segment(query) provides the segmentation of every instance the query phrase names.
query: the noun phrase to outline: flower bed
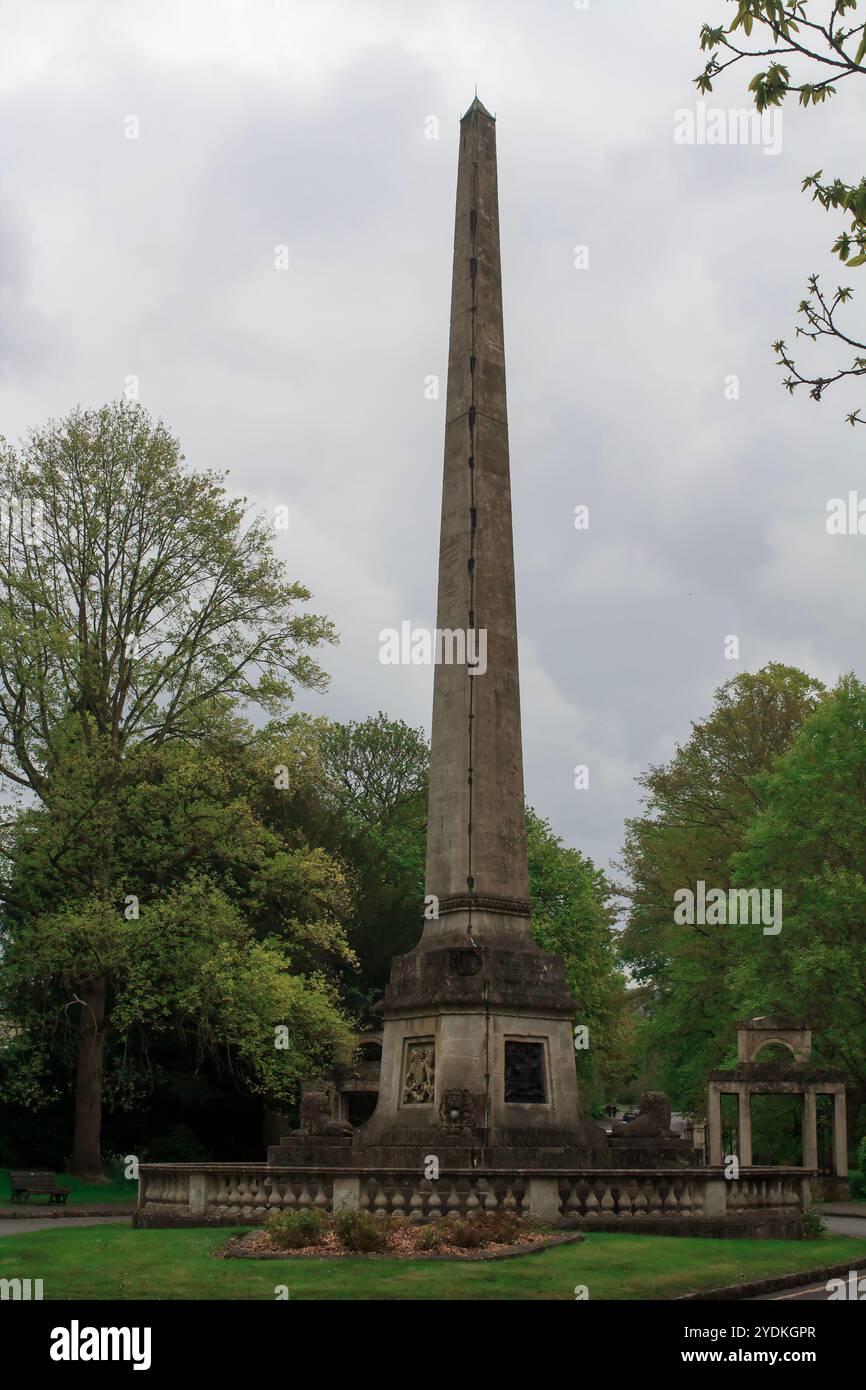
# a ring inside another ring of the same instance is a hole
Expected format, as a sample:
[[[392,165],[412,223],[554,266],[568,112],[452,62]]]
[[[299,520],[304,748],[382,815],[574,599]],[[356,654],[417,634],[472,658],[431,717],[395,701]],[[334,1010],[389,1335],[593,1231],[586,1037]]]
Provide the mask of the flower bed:
[[[414,1259],[487,1259],[511,1257],[583,1239],[575,1233],[551,1235],[510,1214],[480,1214],[464,1219],[447,1217],[433,1224],[419,1225],[403,1217],[379,1218],[360,1210],[340,1211],[334,1216],[310,1210],[270,1215],[264,1227],[229,1241],[220,1253],[228,1258],[281,1259],[298,1257],[334,1259],[362,1256]]]

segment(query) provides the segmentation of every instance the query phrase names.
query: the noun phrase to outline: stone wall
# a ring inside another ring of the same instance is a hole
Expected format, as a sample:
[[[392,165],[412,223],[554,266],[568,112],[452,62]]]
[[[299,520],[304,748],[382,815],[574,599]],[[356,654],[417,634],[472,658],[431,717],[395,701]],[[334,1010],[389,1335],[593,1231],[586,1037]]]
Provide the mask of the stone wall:
[[[802,1218],[810,1203],[812,1174],[803,1169],[753,1169],[728,1182],[719,1170],[648,1169],[538,1172],[466,1169],[443,1172],[437,1181],[424,1179],[417,1171],[283,1168],[268,1165],[190,1164],[145,1164],[140,1167],[137,1225],[151,1227],[261,1224],[269,1212],[310,1208],[331,1212],[348,1205],[382,1217],[400,1215],[419,1222],[435,1221],[446,1215],[466,1216],[479,1211],[510,1211],[547,1224],[599,1230],[630,1230],[672,1234],[792,1236],[800,1234]]]

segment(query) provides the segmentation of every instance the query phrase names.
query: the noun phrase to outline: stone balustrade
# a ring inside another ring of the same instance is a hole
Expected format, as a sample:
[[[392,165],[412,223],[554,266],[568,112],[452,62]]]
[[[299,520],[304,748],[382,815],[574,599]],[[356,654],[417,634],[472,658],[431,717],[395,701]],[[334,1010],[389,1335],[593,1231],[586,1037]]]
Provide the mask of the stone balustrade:
[[[719,1212],[708,1199],[716,1194],[717,1179],[715,1184],[704,1172],[672,1175],[639,1171],[631,1175],[562,1177],[559,1182],[562,1214],[588,1221],[605,1217],[620,1217],[627,1220],[651,1217],[686,1219],[723,1214],[724,1204]]]
[[[405,1215],[414,1221],[432,1221],[445,1216],[467,1217],[477,1212],[511,1212],[518,1215],[528,1214],[528,1179],[515,1176],[479,1175],[476,1171],[462,1174],[444,1174],[436,1181],[425,1179],[415,1174],[365,1174],[359,1182],[361,1208],[383,1216]]]
[[[135,1223],[142,1226],[254,1225],[262,1222],[269,1212],[312,1208],[329,1213],[346,1206],[369,1211],[375,1216],[404,1216],[419,1223],[480,1212],[508,1211],[546,1223],[591,1229],[645,1229],[716,1234],[794,1234],[811,1201],[811,1172],[803,1169],[749,1169],[737,1179],[725,1180],[721,1169],[655,1169],[528,1172],[472,1169],[443,1172],[436,1181],[407,1170],[298,1169],[259,1164],[141,1164],[139,1172],[139,1200]]]

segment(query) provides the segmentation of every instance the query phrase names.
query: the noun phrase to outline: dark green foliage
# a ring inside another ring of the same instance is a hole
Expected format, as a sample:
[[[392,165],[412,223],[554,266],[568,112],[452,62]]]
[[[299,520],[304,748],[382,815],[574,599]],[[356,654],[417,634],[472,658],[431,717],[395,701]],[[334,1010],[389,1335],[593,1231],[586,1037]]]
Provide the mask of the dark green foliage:
[[[213,1156],[206,1151],[190,1126],[186,1124],[179,1123],[168,1126],[164,1134],[151,1141],[147,1146],[146,1161],[150,1163],[160,1163],[164,1162],[181,1163],[207,1162],[213,1160]]]
[[[325,1214],[313,1209],[270,1213],[263,1224],[268,1239],[276,1248],[289,1250],[306,1248],[320,1245],[331,1224],[329,1219]]]
[[[829,1229],[824,1221],[822,1207],[818,1204],[813,1204],[805,1214],[803,1219],[802,1240],[813,1240],[825,1237]]]
[[[345,1247],[353,1252],[366,1254],[383,1252],[387,1247],[389,1231],[385,1219],[378,1219],[369,1213],[358,1209],[343,1209],[335,1214],[333,1221],[335,1231]]]

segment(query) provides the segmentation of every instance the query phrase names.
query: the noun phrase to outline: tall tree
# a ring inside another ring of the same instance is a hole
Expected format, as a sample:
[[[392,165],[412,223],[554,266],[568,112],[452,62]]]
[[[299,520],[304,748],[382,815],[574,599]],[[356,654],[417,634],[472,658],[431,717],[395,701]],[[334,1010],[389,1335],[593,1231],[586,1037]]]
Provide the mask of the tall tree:
[[[215,472],[192,472],[184,464],[177,441],[138,406],[126,402],[79,412],[33,433],[21,449],[0,445],[0,495],[4,500],[0,538],[0,776],[32,793],[50,811],[72,794],[78,799],[78,833],[86,854],[77,857],[75,890],[106,919],[119,909],[116,852],[121,801],[129,776],[129,752],[138,745],[160,746],[172,740],[201,741],[233,703],[254,703],[273,715],[284,709],[296,684],[321,687],[326,679],[308,649],[335,638],[329,621],[297,610],[311,596],[301,584],[289,581],[273,551],[271,530],[263,517],[249,517],[245,499],[231,499]],[[104,1021],[108,981],[97,960],[69,978],[78,1025],[73,1172],[98,1176]],[[68,803],[61,813],[71,829]]]
[[[805,723],[792,745],[771,770],[757,779],[762,805],[747,829],[742,850],[733,858],[736,884],[771,883],[782,892],[783,916],[781,933],[768,937],[740,928],[736,934],[737,951],[730,967],[730,987],[740,1010],[750,1013],[789,1012],[806,1018],[812,1027],[817,1060],[843,1069],[852,1086],[848,1109],[850,1142],[864,1132],[866,1097],[866,687],[852,675],[845,676]]]
[[[659,1080],[678,1105],[700,1106],[707,1068],[719,1064],[730,1047],[738,1009],[729,990],[729,972],[736,950],[728,927],[705,924],[681,925],[674,922],[675,894],[685,888],[696,892],[698,882],[727,891],[732,883],[731,858],[741,849],[748,824],[763,803],[755,775],[768,770],[788,747],[815,706],[823,687],[797,669],[773,663],[756,673],[744,673],[725,683],[717,692],[710,717],[693,725],[691,736],[666,765],[651,768],[640,781],[647,793],[645,815],[628,822],[623,864],[631,883],[625,888],[630,910],[620,949],[636,980],[649,986],[640,1033],[644,1060],[655,1064]]]

